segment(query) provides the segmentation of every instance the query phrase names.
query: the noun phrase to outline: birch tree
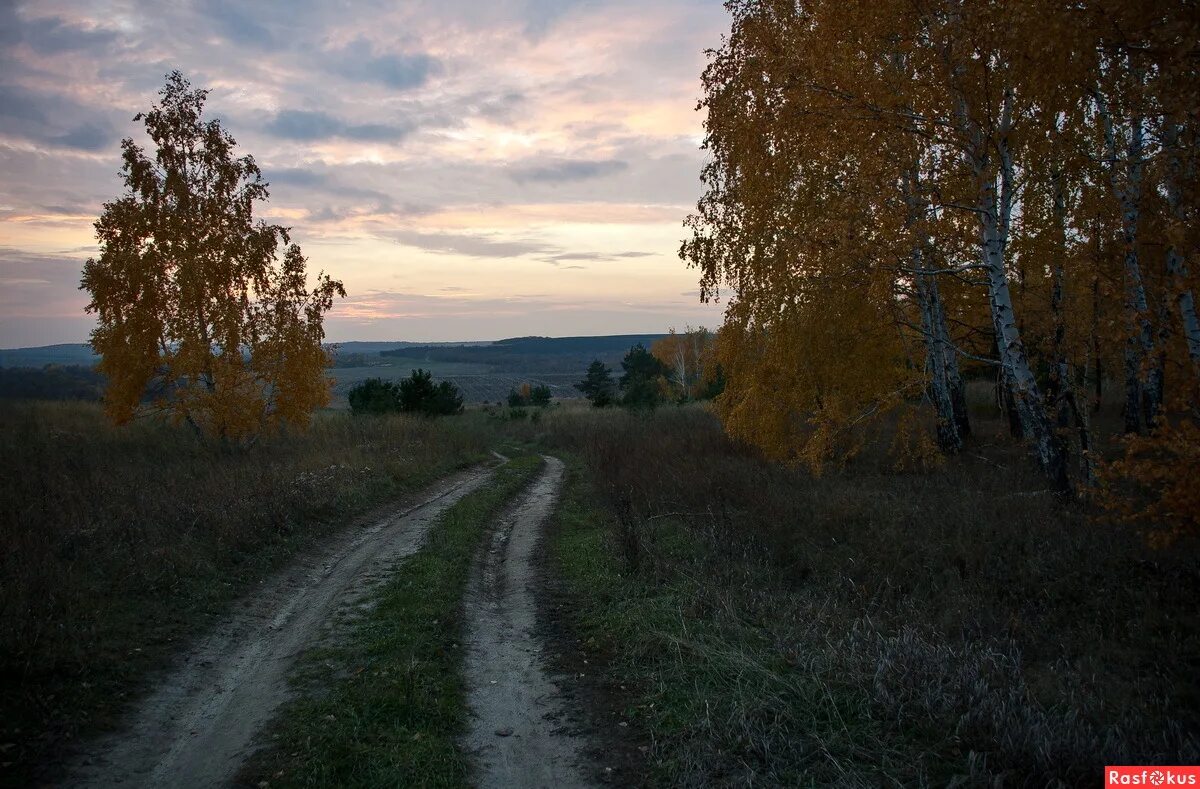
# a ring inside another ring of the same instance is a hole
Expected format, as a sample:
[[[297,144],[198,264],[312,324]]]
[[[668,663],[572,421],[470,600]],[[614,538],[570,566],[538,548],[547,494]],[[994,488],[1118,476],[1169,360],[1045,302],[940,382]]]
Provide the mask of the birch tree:
[[[92,295],[88,308],[99,320],[90,340],[109,383],[105,398],[107,412],[117,423],[126,422],[150,405],[226,442],[243,443],[280,424],[306,425],[312,410],[328,403],[330,382],[323,373],[329,358],[323,347],[323,319],[336,297],[346,295],[341,283],[321,273],[310,288],[305,258],[285,228],[253,219],[253,206],[268,197],[267,186],[252,156],[234,157],[235,142],[218,121],[202,119],[207,92],[193,89],[181,73],[169,74],[157,105],[139,116],[156,148],[152,159],[131,138],[122,141],[124,195],[106,205],[95,225],[102,252],[85,264],[81,287]]]

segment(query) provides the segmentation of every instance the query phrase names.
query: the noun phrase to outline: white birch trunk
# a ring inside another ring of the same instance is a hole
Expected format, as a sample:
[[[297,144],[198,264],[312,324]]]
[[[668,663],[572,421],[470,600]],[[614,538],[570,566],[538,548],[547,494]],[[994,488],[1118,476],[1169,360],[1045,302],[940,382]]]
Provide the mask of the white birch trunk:
[[[1139,433],[1143,424],[1148,427],[1158,411],[1162,395],[1161,372],[1151,362],[1155,352],[1153,328],[1149,318],[1149,309],[1140,265],[1138,249],[1142,185],[1144,169],[1144,132],[1142,119],[1136,115],[1130,121],[1130,136],[1126,151],[1125,182],[1122,186],[1114,124],[1106,99],[1098,89],[1096,95],[1097,108],[1102,121],[1110,182],[1121,207],[1122,235],[1124,245],[1125,299],[1124,306],[1130,334],[1125,353],[1126,373],[1126,430]]]
[[[690,398],[690,389],[688,377],[688,368],[685,350],[682,341],[676,344],[674,364],[674,374],[681,390],[681,399],[685,400]]]
[[[1008,136],[1011,130],[1014,94],[1010,87],[1005,93],[999,127],[994,139],[988,138],[976,122],[969,119],[965,99],[959,96],[959,113],[963,131],[972,142],[967,159],[974,171],[979,188],[977,208],[980,224],[980,260],[988,278],[989,301],[1003,370],[1025,435],[1032,440],[1040,463],[1056,488],[1066,491],[1070,488],[1062,446],[1044,409],[1041,395],[1021,338],[1006,272],[1006,255],[1015,184],[1014,166],[1008,146]],[[991,172],[989,143],[999,151],[998,173]]]
[[[927,392],[934,406],[937,419],[937,442],[942,451],[953,454],[963,449],[963,437],[960,433],[951,386],[951,374],[946,361],[953,363],[954,376],[957,377],[957,363],[954,350],[949,344],[936,278],[930,271],[923,248],[927,245],[923,240],[916,240],[910,253],[911,267],[915,273],[915,282],[921,316],[921,325],[926,353]],[[922,203],[919,194],[919,175],[915,167],[908,175],[905,190],[909,227],[915,227],[921,220]]]
[[[944,360],[945,375],[950,395],[954,418],[960,438],[965,439],[971,435],[969,412],[967,405],[965,385],[960,372],[957,352],[951,341],[943,301],[940,297],[940,291],[937,287],[936,280],[933,280],[933,301],[934,311],[933,318],[935,331],[938,335]]]

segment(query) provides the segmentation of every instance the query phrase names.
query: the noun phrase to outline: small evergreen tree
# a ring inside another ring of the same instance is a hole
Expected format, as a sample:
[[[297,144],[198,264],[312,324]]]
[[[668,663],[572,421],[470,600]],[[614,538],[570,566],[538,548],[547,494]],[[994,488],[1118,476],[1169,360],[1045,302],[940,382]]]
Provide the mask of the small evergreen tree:
[[[457,386],[448,381],[442,381],[437,386],[433,396],[428,403],[424,413],[432,415],[454,415],[463,411],[463,397]]]
[[[529,401],[531,405],[539,407],[546,407],[550,405],[552,396],[549,386],[545,385],[539,385],[531,387]]]
[[[623,374],[620,380],[622,395],[622,404],[629,408],[640,409],[654,409],[665,400],[663,383],[669,371],[664,364],[639,343],[631,348],[622,361]]]
[[[610,369],[599,360],[594,360],[589,366],[584,380],[575,384],[575,388],[584,394],[594,407],[604,407],[614,402],[615,388]]]
[[[398,384],[376,378],[365,380],[351,389],[348,396],[352,411],[357,414],[368,413],[392,413],[397,412],[420,413],[432,416],[457,414],[463,410],[463,398],[457,386],[447,381],[434,384],[430,372],[413,369],[411,376]]]
[[[399,387],[399,394],[400,410],[406,412],[423,412],[436,396],[436,388],[432,380],[431,373],[422,369],[412,370],[410,377],[400,382]]]
[[[352,412],[356,414],[379,414],[400,411],[400,389],[395,383],[377,378],[369,378],[355,385],[348,393],[348,399]]]

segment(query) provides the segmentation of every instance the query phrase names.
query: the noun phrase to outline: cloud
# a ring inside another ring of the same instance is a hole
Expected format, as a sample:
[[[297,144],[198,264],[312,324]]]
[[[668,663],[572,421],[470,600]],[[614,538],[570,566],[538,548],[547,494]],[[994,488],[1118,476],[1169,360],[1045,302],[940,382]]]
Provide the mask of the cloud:
[[[79,258],[41,254],[9,247],[0,247],[0,314],[7,318],[49,316],[67,316],[80,314],[88,299],[78,288],[83,261]],[[38,292],[35,298],[30,290]]]
[[[216,31],[230,42],[259,49],[274,49],[278,46],[275,37],[269,29],[245,13],[245,9],[252,7],[256,4],[233,2],[226,0],[208,0],[202,7],[204,16],[215,24]]]
[[[371,44],[361,37],[344,47],[329,51],[328,67],[331,72],[357,82],[374,82],[396,90],[409,90],[423,86],[434,75],[440,72],[441,64],[439,60],[425,53],[390,53],[376,54]]]
[[[288,168],[264,168],[264,174],[269,182],[273,184],[285,184],[294,186],[315,187],[327,185],[328,177],[323,173],[319,173],[311,169],[295,167]]]
[[[279,138],[305,142],[321,141],[339,137],[352,140],[375,142],[400,142],[414,130],[410,125],[374,124],[348,124],[333,116],[320,111],[284,110],[275,114],[266,127],[268,132]]]
[[[452,253],[473,257],[496,258],[512,258],[551,250],[555,248],[540,242],[524,240],[498,240],[485,236],[470,234],[421,232],[415,231],[398,231],[390,234],[393,239],[402,244],[440,253]]]
[[[633,6],[624,0],[472,0],[252,3],[236,0],[124,0],[99,4],[90,0],[0,0],[0,237],[7,246],[43,252],[80,249],[93,237],[92,220],[120,190],[117,140],[126,135],[152,147],[133,115],[154,103],[164,73],[178,67],[199,87],[212,89],[205,115],[221,119],[239,142],[238,154],[254,154],[272,188],[271,203],[258,208],[267,219],[292,227],[317,267],[334,271],[356,292],[403,283],[411,291],[462,296],[463,308],[452,320],[387,324],[437,339],[547,333],[537,309],[514,310],[509,323],[469,317],[481,300],[545,289],[564,304],[602,294],[607,303],[667,300],[695,286],[695,277],[668,253],[678,242],[680,220],[700,196],[702,117],[694,112],[706,47],[718,44],[729,17],[716,0],[661,0]],[[51,280],[48,286],[0,286],[0,300],[22,288],[28,297],[7,307],[57,317],[80,299],[77,262],[1,273],[7,280]],[[675,314],[627,319],[617,312],[562,310],[562,333],[629,331],[692,319],[699,306]],[[12,321],[0,309],[1,336]],[[376,331],[358,323],[351,337]]]
[[[26,44],[39,54],[56,55],[69,52],[106,50],[119,37],[116,31],[96,26],[86,26],[71,24],[59,17],[38,17],[17,22],[14,32],[14,38]]]
[[[100,150],[114,144],[116,135],[108,124],[105,112],[83,106],[66,97],[52,93],[40,93],[14,84],[0,84],[0,133],[52,148],[71,149],[90,152]]]
[[[598,178],[623,171],[628,168],[628,162],[616,160],[558,159],[539,163],[531,163],[514,166],[510,170],[510,177],[519,183],[533,182],[538,183],[556,183],[576,181]]]
[[[66,133],[50,138],[50,141],[62,147],[86,151],[98,151],[108,148],[113,141],[114,134],[109,130],[95,124],[87,123],[71,130]]]
[[[597,262],[653,256],[654,253],[647,252],[629,251],[630,252],[607,253],[579,252],[565,252],[547,256],[539,259],[557,266],[560,262],[571,261],[592,261]],[[583,268],[579,266],[569,266],[563,268]]]

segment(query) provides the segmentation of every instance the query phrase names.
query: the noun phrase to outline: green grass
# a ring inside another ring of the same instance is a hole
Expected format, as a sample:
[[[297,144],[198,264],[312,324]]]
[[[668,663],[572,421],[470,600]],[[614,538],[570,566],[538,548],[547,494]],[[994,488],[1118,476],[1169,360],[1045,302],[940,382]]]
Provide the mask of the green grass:
[[[1021,495],[1044,484],[996,425],[982,424],[972,456],[927,473],[897,473],[887,458],[865,456],[820,478],[772,464],[723,437],[716,422],[700,411],[666,409],[649,418],[591,412],[557,420],[546,440],[570,463],[561,507],[550,531],[550,558],[564,585],[566,622],[573,635],[607,658],[605,684],[632,688],[629,716],[646,735],[648,782],[655,786],[792,785],[1086,785],[1095,781],[1105,763],[1192,763],[1200,754],[1200,703],[1194,543],[1155,553],[1131,528],[1089,519],[1087,511],[1043,495]]]
[[[153,419],[118,428],[109,425],[95,404],[5,402],[0,413],[0,687],[0,784],[28,785],[74,740],[109,727],[169,656],[218,617],[239,594],[322,537],[351,524],[355,517],[420,489],[454,469],[488,459],[489,437],[459,419],[433,420],[405,417],[353,418],[347,414],[320,413],[309,431],[272,436],[246,452],[225,452],[197,439],[188,429]]]
[[[461,603],[477,549],[493,517],[543,466],[539,456],[518,458],[497,469],[493,482],[449,508],[432,528],[426,546],[401,564],[381,588],[372,593],[378,603],[334,645],[307,652],[295,680],[306,696],[288,705],[271,729],[270,746],[255,756],[242,776],[253,785],[266,781],[272,786],[466,786],[467,762],[455,743],[465,727],[466,711],[461,669],[464,656]]]
[[[860,756],[881,741],[879,728],[860,708],[855,696],[838,687],[837,678],[815,670],[813,662],[785,660],[757,622],[736,613],[705,610],[695,597],[697,579],[683,575],[649,577],[628,570],[616,537],[619,528],[610,513],[598,507],[581,463],[573,459],[550,545],[551,555],[571,597],[571,621],[578,637],[612,656],[608,669],[614,682],[638,688],[640,698],[626,713],[650,734],[649,785],[711,785],[751,783],[794,786],[825,786],[845,777],[829,767],[828,759]],[[656,548],[659,563],[694,563],[700,550],[682,531],[664,523]],[[766,751],[762,729],[769,729],[772,740],[813,740],[808,754],[792,753],[781,759]],[[720,760],[697,759],[696,746],[713,748]],[[817,744],[814,738],[831,731],[839,735]],[[888,743],[890,749],[902,750],[903,742]],[[760,767],[752,771],[739,766],[752,762]]]

